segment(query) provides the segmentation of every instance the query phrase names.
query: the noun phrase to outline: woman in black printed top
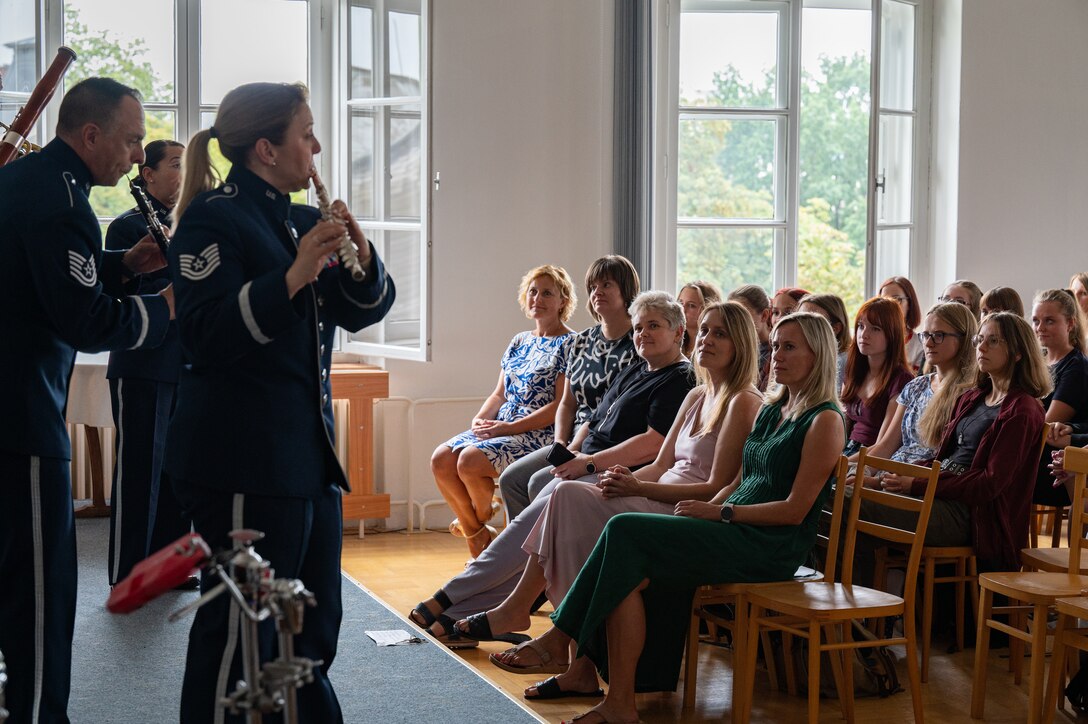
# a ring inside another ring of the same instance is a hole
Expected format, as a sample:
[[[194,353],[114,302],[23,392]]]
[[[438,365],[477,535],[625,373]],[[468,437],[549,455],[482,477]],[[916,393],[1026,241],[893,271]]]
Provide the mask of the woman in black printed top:
[[[639,277],[632,263],[623,256],[609,255],[598,259],[591,264],[586,273],[587,310],[598,323],[575,335],[569,348],[566,378],[555,420],[555,442],[569,443],[574,433],[592,414],[605,390],[620,372],[638,359],[632,339],[632,327],[628,308],[639,292]],[[547,457],[551,448],[550,444],[519,459],[504,470],[499,480],[508,520],[514,519],[552,478]],[[541,473],[537,486],[532,483],[535,473]]]

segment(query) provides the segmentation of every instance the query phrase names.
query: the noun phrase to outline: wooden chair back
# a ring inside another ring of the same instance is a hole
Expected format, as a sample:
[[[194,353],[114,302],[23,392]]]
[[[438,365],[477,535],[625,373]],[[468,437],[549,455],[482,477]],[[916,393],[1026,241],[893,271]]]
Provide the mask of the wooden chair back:
[[[841,456],[833,474],[832,502],[830,510],[826,507],[821,511],[821,523],[817,534],[816,549],[824,548],[825,556],[822,565],[819,569],[823,574],[823,580],[834,581],[835,572],[837,567],[838,550],[843,528],[843,510],[845,506],[845,500],[846,480],[849,462],[846,456]],[[828,532],[825,536],[824,532],[825,527]]]
[[[1085,502],[1088,497],[1086,493],[1086,487],[1088,479],[1088,449],[1070,446],[1065,448],[1063,465],[1066,470],[1074,473],[1074,493],[1068,517],[1069,521],[1069,558],[1068,571],[1074,573],[1080,570],[1081,551],[1087,543],[1084,538],[1085,526],[1088,522],[1088,514],[1085,510]]]
[[[917,580],[918,573],[926,531],[935,496],[937,478],[940,471],[940,463],[936,461],[928,468],[868,455],[867,448],[862,447],[857,462],[858,470],[864,470],[866,466],[880,471],[917,478],[927,478],[927,484],[924,495],[921,499],[865,487],[862,475],[856,478],[847,524],[843,558],[842,583],[848,587],[852,582],[854,556],[857,534],[862,533],[893,543],[907,551],[905,581],[910,582]],[[913,529],[902,529],[860,519],[861,500],[868,500],[878,504],[897,509],[917,513],[917,522]],[[904,587],[903,597],[908,615],[912,616],[916,586],[909,583]]]

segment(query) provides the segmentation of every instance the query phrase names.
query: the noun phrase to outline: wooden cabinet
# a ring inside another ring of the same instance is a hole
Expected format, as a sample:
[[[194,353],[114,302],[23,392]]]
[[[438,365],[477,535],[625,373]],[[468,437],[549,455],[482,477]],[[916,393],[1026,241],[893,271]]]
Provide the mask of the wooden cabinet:
[[[390,496],[386,494],[376,494],[374,490],[373,462],[374,454],[373,401],[378,398],[387,397],[389,392],[389,374],[384,370],[363,364],[333,364],[330,376],[333,400],[341,399],[349,401],[347,446],[348,456],[348,478],[352,492],[343,496],[343,519],[348,520],[361,520],[367,518],[387,518],[390,514]]]

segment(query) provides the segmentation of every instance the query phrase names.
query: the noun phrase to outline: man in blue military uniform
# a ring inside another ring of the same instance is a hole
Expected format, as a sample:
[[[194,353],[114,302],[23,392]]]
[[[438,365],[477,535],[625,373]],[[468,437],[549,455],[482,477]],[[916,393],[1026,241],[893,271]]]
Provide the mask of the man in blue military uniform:
[[[99,225],[87,197],[92,185],[112,186],[143,157],[144,116],[138,92],[106,78],[91,78],[69,89],[60,107],[56,139],[41,150],[0,169],[0,315],[5,340],[0,349],[0,501],[0,580],[5,588],[0,600],[0,647],[8,663],[8,706],[14,722],[66,722],[76,593],[75,537],[69,473],[70,446],[65,423],[68,384],[76,352],[151,346],[161,343],[172,315],[172,292],[119,298],[125,278],[163,266],[161,255],[149,239],[123,253],[104,253]]]
[[[152,349],[115,350],[110,354],[107,376],[109,380],[114,422],[117,431],[110,513],[110,532],[107,568],[111,586],[126,578],[135,564],[190,531],[191,523],[185,515],[162,468],[169,417],[173,410],[182,355],[176,324],[172,322],[162,344]],[[169,215],[179,196],[183,144],[170,140],[156,140],[147,144],[137,180],[160,224],[169,228]],[[106,231],[105,248],[122,251],[134,247],[148,232],[148,224],[138,207],[117,216]],[[155,293],[170,285],[170,272],[166,268],[131,279],[127,291],[132,294]],[[195,577],[183,587],[195,588],[198,582]]]
[[[304,87],[278,83],[252,83],[234,89],[223,98],[213,127],[192,136],[185,154],[183,191],[176,209],[177,227],[170,249],[170,265],[178,298],[178,324],[186,361],[179,378],[178,399],[167,442],[166,469],[197,530],[214,549],[229,546],[229,530],[253,527],[266,535],[254,548],[282,577],[301,579],[317,598],[293,644],[297,655],[324,662],[314,669],[314,680],[298,690],[299,721],[334,724],[343,718],[327,673],[335,655],[341,617],[341,489],[348,485],[334,451],[329,369],[336,325],[354,331],[381,320],[394,302],[395,287],[378,255],[342,202],[331,203],[330,214],[342,223],[322,219],[316,208],[291,203],[290,194],[309,186],[314,154],[320,152]],[[234,721],[217,702],[233,691],[242,671],[238,647],[239,609],[224,595],[199,608],[190,635],[181,706],[183,724]],[[208,145],[213,137],[232,166],[227,182],[215,190],[202,185],[210,176]],[[329,262],[344,234],[349,233],[365,276],[356,281],[343,265]],[[273,632],[268,624],[262,628],[262,652],[274,649]],[[216,582],[205,576],[203,590]]]

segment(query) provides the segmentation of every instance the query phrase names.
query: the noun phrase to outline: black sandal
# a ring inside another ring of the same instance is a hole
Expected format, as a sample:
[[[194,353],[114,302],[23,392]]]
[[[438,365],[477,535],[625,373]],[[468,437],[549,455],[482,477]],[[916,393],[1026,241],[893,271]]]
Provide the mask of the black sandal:
[[[543,681],[535,684],[530,688],[535,688],[537,692],[535,696],[531,696],[526,693],[523,695],[526,700],[544,700],[568,698],[599,698],[604,696],[604,692],[600,687],[594,691],[567,691],[560,688],[557,677],[553,676]]]
[[[467,629],[454,624],[454,630],[461,635],[477,641],[497,641],[509,643],[515,645],[522,643],[531,639],[528,635],[516,633],[493,634],[485,611],[468,616],[462,620],[466,623]]]
[[[440,635],[435,633],[428,628],[428,632],[440,643],[451,649],[460,649],[473,648],[479,646],[479,641],[465,636],[460,633],[455,626],[455,622],[449,617],[439,613],[434,622],[443,627],[444,633]]]
[[[427,628],[436,622],[436,617],[426,606],[424,602],[420,602],[408,615],[409,620],[413,623],[422,628]]]

